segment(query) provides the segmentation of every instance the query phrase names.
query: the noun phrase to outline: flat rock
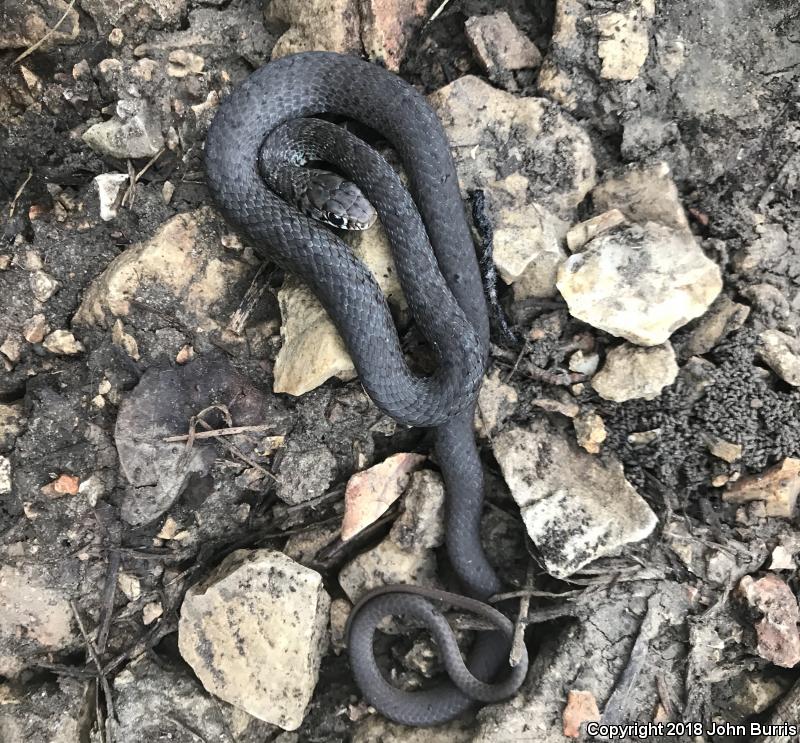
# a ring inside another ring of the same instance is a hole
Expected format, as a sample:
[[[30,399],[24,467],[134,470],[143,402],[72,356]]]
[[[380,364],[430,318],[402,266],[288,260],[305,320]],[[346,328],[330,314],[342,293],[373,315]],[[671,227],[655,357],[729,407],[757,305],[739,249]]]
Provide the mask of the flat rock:
[[[755,623],[757,638],[757,652],[763,659],[782,667],[791,668],[800,663],[800,633],[798,627],[800,612],[797,599],[788,584],[777,575],[770,573],[757,580],[748,575],[744,576],[739,583],[738,592],[751,607],[763,617]]]
[[[759,337],[761,344],[759,354],[775,373],[788,383],[794,386],[800,386],[800,340],[775,329],[769,329],[762,332]]]
[[[440,476],[432,472],[423,470],[413,474],[404,496],[404,512],[392,527],[388,536],[374,548],[359,555],[347,564],[339,573],[339,582],[350,599],[355,602],[366,592],[379,586],[396,583],[420,585],[438,587],[436,554],[433,550],[443,543],[444,489]]]
[[[542,60],[542,56],[535,44],[521,31],[516,26],[506,11],[501,11],[488,15],[476,16],[466,19],[465,28],[467,39],[478,60],[491,79],[497,79],[502,73],[538,67]]]
[[[138,384],[122,401],[116,423],[114,437],[122,472],[128,483],[120,514],[128,523],[136,525],[148,523],[165,513],[180,496],[190,481],[198,483],[209,476],[210,469],[217,455],[215,445],[198,441],[188,451],[184,442],[170,443],[162,441],[165,437],[188,433],[190,418],[216,401],[225,400],[235,425],[254,425],[262,422],[264,397],[237,372],[223,356],[210,354],[185,365],[172,368],[150,367],[142,376]]]
[[[277,41],[272,51],[272,59],[276,59],[290,54],[313,50],[323,50],[344,53],[359,53],[361,48],[359,5],[358,0],[327,0],[323,2],[309,2],[305,0],[276,0],[268,5],[265,13],[267,22],[271,24],[283,24],[290,27]]]
[[[518,208],[529,202],[535,202],[566,219],[596,183],[595,162],[589,137],[581,127],[556,104],[544,98],[520,97],[498,90],[479,78],[467,75],[432,93],[430,100],[445,126],[454,156],[462,190],[485,189],[494,197],[492,185],[515,173],[525,178],[525,202],[507,206]]]
[[[520,508],[522,517],[531,538],[541,552],[548,572],[559,578],[565,578],[597,558],[616,553],[623,545],[644,539],[651,533],[657,522],[655,514],[626,479],[621,464],[610,458],[603,461],[577,448],[542,420],[536,420],[529,429],[518,428],[506,430],[494,438],[494,452],[513,497]]]
[[[611,12],[600,15],[596,19],[598,38],[597,54],[602,61],[600,74],[604,79],[623,81],[630,81],[636,78],[648,56],[649,48],[649,25],[647,21],[652,17],[654,10],[654,0],[646,0],[640,5],[632,5],[624,12]]]
[[[342,540],[347,541],[379,518],[399,498],[405,490],[412,472],[420,467],[425,460],[423,455],[411,453],[399,453],[390,456],[382,462],[355,474],[349,479],[345,491],[345,511],[341,533]]]
[[[116,108],[116,115],[111,119],[91,126],[83,135],[84,141],[91,147],[102,154],[121,160],[153,157],[165,146],[157,113],[145,101],[120,101]]]
[[[286,503],[295,504],[305,502],[315,497],[323,495],[337,475],[337,462],[330,449],[321,444],[313,447],[307,446],[297,447],[293,445],[287,446],[278,471],[279,479],[275,493]]]
[[[359,0],[361,24],[361,37],[365,52],[370,60],[381,64],[391,70],[397,72],[405,56],[409,44],[419,32],[423,24],[428,17],[429,3],[425,0]]]
[[[624,343],[610,350],[603,366],[591,379],[591,385],[604,399],[620,402],[639,398],[651,400],[659,396],[662,390],[674,382],[679,370],[672,345],[668,342],[661,345],[645,348],[628,343]]]
[[[51,583],[49,578],[41,573],[37,566],[30,564],[10,565],[0,565],[0,675],[15,676],[28,666],[45,657],[52,652],[62,652],[74,646],[78,636],[69,602],[69,597]]]
[[[162,659],[157,663],[147,655],[142,655],[127,665],[113,680],[114,703],[119,722],[118,737],[128,743],[150,743],[165,738],[172,743],[197,743],[200,735],[204,741],[226,741],[234,740],[238,743],[262,743],[277,732],[274,727],[208,694],[185,666],[172,666]]]
[[[500,371],[496,370],[485,378],[479,392],[478,400],[475,417],[475,424],[478,435],[485,437],[489,437],[502,428],[505,421],[514,411],[519,401],[519,396],[514,387],[502,381]]]
[[[270,550],[238,550],[227,557],[211,575],[188,591],[181,609],[178,638],[181,655],[192,667],[208,691],[259,719],[294,731],[301,725],[318,677],[320,662],[328,643],[327,630],[330,601],[319,574],[296,563],[281,553]]]
[[[559,269],[557,285],[573,316],[595,327],[643,346],[652,346],[664,343],[675,330],[706,311],[721,290],[722,282],[720,268],[706,256],[689,233],[674,230],[652,221],[641,225],[624,226],[598,236],[591,240],[583,251],[566,259]]]
[[[689,231],[689,224],[668,164],[662,160],[654,163],[636,164],[631,165],[617,175],[606,179],[592,190],[592,199],[596,210],[603,211],[618,209],[630,220],[637,223],[656,222],[679,231]]]
[[[800,492],[800,458],[786,458],[780,463],[758,474],[743,477],[728,486],[722,494],[723,501],[734,503],[747,503],[753,501],[764,501],[767,516],[786,518],[793,517],[798,496]]]

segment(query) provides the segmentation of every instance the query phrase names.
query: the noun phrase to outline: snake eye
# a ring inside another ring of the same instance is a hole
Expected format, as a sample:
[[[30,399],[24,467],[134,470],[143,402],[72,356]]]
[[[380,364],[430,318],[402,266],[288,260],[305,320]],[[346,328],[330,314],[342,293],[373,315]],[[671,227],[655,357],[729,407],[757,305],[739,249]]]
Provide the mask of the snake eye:
[[[345,221],[343,217],[337,214],[329,213],[327,216],[327,221],[334,226],[339,227],[343,226]]]

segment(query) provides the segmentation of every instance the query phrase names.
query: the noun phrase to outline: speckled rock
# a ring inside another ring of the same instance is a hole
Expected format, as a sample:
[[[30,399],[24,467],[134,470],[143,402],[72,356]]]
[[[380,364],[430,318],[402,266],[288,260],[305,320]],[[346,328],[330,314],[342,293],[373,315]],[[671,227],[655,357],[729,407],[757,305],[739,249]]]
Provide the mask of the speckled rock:
[[[610,458],[603,461],[577,448],[542,420],[535,420],[529,428],[508,429],[494,438],[494,452],[513,497],[519,506],[529,535],[541,552],[548,572],[563,579],[597,558],[615,553],[626,544],[644,539],[651,533],[657,522],[655,514],[625,478],[621,463]]]
[[[760,335],[761,346],[760,355],[773,370],[785,381],[794,386],[800,386],[800,340],[775,329],[764,330]]]
[[[557,285],[574,317],[638,345],[651,346],[664,343],[675,330],[706,311],[721,290],[722,280],[719,267],[706,256],[689,233],[674,230],[652,221],[641,225],[624,226],[598,236],[591,240],[583,251],[569,257],[559,268]]]
[[[149,158],[157,154],[164,144],[157,113],[144,101],[118,101],[115,115],[112,119],[92,125],[84,134],[83,139],[88,145],[102,154],[119,159]]]
[[[334,479],[337,472],[337,462],[331,451],[324,445],[312,447],[296,447],[292,445],[286,448],[278,473],[277,495],[287,504],[298,504],[323,494]]]
[[[289,730],[297,729],[301,724],[316,683],[321,659],[327,647],[327,627],[330,601],[319,574],[294,562],[281,553],[270,550],[238,550],[227,557],[209,577],[190,589],[182,605],[178,637],[181,655],[192,667],[208,691],[257,718]]]
[[[647,348],[624,343],[610,350],[603,366],[591,379],[591,385],[604,399],[620,402],[638,398],[649,400],[654,399],[660,395],[662,390],[674,382],[679,370],[672,345],[668,342],[661,345]]]

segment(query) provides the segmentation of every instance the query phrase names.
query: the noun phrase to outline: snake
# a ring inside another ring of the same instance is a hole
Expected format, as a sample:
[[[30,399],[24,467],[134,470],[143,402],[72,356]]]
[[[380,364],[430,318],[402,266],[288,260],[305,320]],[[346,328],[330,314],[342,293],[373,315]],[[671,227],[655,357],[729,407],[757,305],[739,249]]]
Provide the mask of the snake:
[[[409,726],[432,726],[451,721],[480,703],[499,702],[516,692],[527,674],[527,653],[512,667],[509,660],[514,625],[497,609],[484,603],[503,587],[481,546],[480,527],[484,495],[483,471],[473,429],[477,397],[489,357],[489,321],[478,262],[445,129],[424,96],[397,74],[357,57],[330,52],[305,52],[276,59],[255,70],[222,101],[209,127],[205,145],[205,170],[210,194],[227,221],[249,241],[260,256],[301,279],[318,298],[345,343],[365,391],[376,406],[400,424],[431,429],[445,488],[445,542],[448,558],[466,596],[417,586],[386,586],[368,593],[352,609],[346,630],[350,667],[365,700],[386,718]],[[433,371],[422,375],[407,362],[387,301],[371,272],[343,241],[339,228],[365,229],[378,218],[387,235],[400,284],[415,322],[437,359]],[[392,685],[375,656],[374,641],[382,621],[390,615],[423,625],[432,634],[447,675],[425,688],[411,692]],[[465,661],[442,609],[446,606],[476,611],[492,629],[478,631]],[[388,142],[400,158],[408,180],[407,187],[387,160],[365,140],[335,122],[339,119],[364,125]]]

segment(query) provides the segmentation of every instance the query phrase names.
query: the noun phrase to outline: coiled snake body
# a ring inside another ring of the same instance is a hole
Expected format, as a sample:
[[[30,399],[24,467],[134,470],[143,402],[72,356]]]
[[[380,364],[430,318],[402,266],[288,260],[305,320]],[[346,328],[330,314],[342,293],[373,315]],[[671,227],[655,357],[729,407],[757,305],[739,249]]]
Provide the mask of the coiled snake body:
[[[483,476],[472,430],[475,401],[487,360],[489,325],[480,276],[448,143],[438,119],[423,97],[397,76],[354,57],[322,52],[310,52],[283,58],[256,71],[222,103],[209,130],[206,145],[207,178],[212,195],[229,221],[266,257],[305,281],[323,304],[345,342],[369,397],[386,413],[403,424],[435,428],[436,450],[447,490],[446,529],[448,556],[467,593],[483,601],[501,588],[478,539],[483,496]],[[349,627],[349,652],[354,675],[367,700],[387,717],[409,725],[432,725],[453,719],[476,701],[495,701],[513,693],[525,677],[527,657],[500,684],[487,684],[507,662],[511,625],[501,613],[484,606],[484,613],[499,629],[479,633],[465,667],[446,620],[420,592],[440,601],[443,595],[410,587],[379,591],[358,604]],[[259,153],[268,138],[281,137],[282,125],[300,127],[288,135],[315,141],[314,159],[326,160],[349,181],[356,184],[376,210],[390,240],[398,275],[412,314],[440,362],[431,376],[416,376],[407,366],[387,304],[371,273],[332,231],[299,211],[267,186],[259,172]],[[450,680],[420,692],[402,692],[388,683],[376,663],[372,645],[377,623],[388,614],[410,616],[426,625],[435,637]],[[411,196],[386,161],[362,141],[327,122],[286,123],[322,114],[340,115],[364,123],[384,136],[399,154],[409,177]],[[479,603],[451,596],[447,603],[480,607]]]

